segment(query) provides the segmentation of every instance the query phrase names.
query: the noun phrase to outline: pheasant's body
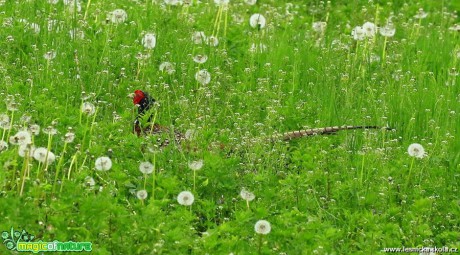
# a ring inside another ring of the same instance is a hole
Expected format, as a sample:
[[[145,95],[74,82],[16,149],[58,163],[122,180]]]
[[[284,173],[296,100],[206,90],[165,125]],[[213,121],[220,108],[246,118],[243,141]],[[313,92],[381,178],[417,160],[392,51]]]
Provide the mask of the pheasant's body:
[[[134,131],[138,136],[147,135],[156,135],[164,133],[170,134],[174,134],[174,138],[177,144],[186,139],[183,134],[174,130],[173,132],[168,128],[153,122],[155,118],[154,103],[156,101],[145,92],[138,90],[136,90],[134,94],[133,103],[138,106],[138,114],[134,123]],[[309,136],[334,134],[339,131],[343,130],[364,129],[382,129],[378,126],[329,126],[331,127],[315,128],[287,132],[272,136],[270,140],[278,140],[287,141],[298,138]],[[169,140],[167,139],[161,142],[161,146],[169,145]],[[389,129],[388,127],[383,129]]]
[[[321,135],[334,134],[338,131],[344,130],[363,129],[381,129],[381,127],[377,126],[330,126],[332,127],[314,128],[308,129],[295,131],[287,132],[275,137],[280,139],[286,141],[297,138],[308,136]]]

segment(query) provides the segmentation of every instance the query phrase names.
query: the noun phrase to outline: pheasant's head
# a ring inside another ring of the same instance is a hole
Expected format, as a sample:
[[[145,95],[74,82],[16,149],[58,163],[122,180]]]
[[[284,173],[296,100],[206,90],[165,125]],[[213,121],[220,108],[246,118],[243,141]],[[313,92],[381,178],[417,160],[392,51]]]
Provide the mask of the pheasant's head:
[[[144,92],[140,90],[135,90],[133,99],[133,103],[136,105],[140,104],[140,103],[146,96]]]

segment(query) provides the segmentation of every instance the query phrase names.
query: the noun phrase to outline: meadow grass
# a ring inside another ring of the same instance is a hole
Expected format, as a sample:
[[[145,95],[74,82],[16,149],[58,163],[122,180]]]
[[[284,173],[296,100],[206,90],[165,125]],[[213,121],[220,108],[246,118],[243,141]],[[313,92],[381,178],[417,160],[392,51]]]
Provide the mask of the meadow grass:
[[[460,105],[459,73],[460,50],[457,12],[460,6],[456,1],[273,1],[259,1],[253,6],[242,0],[230,0],[230,4],[192,0],[193,4],[168,5],[161,1],[8,1],[0,1],[0,46],[0,94],[4,102],[0,106],[0,217],[0,231],[25,230],[43,241],[91,241],[94,254],[380,254],[384,247],[460,247],[459,235]],[[194,136],[181,145],[157,146],[157,139],[173,139],[170,133],[139,138],[131,131],[136,112],[129,94],[137,89],[149,92],[157,101],[156,122],[181,132],[191,131]],[[394,130],[343,131],[331,136],[317,136],[284,142],[268,141],[271,135],[294,130],[335,125],[377,125]],[[383,37],[380,33],[356,41],[352,36],[367,21],[381,28],[392,23],[396,31],[394,36]],[[408,147],[414,143],[421,143],[426,153],[417,157],[409,156]],[[264,16],[267,23],[251,27],[250,18],[256,12]],[[146,47],[145,33],[155,34],[156,44]],[[206,70],[211,78],[209,83],[196,77],[199,70]],[[271,230],[255,225],[260,219],[271,224]],[[184,199],[182,191],[192,192],[195,201]],[[194,62],[196,55],[207,56],[205,63]],[[218,39],[216,47],[206,39],[212,36]],[[171,63],[170,69],[159,70],[165,62]],[[1,244],[1,254],[11,252]],[[20,135],[25,130],[33,136]]]

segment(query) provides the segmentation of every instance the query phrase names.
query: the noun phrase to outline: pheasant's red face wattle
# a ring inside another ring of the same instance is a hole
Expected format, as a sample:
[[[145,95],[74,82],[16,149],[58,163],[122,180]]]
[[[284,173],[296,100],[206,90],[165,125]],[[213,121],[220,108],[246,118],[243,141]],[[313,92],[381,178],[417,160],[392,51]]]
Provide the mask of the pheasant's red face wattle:
[[[134,95],[135,93],[134,99],[133,97],[133,102],[135,105],[139,104],[141,100],[145,98],[145,95],[143,91],[139,90],[135,90]]]

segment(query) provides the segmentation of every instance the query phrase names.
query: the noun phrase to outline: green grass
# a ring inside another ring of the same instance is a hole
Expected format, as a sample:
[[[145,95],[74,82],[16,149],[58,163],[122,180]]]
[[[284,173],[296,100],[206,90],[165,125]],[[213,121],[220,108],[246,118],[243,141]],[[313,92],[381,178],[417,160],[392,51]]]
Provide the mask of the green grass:
[[[0,113],[10,116],[12,128],[0,129],[2,140],[7,142],[19,131],[38,123],[42,131],[32,139],[33,146],[49,148],[58,158],[49,165],[18,155],[19,147],[10,143],[7,149],[0,151],[0,231],[25,230],[43,241],[91,241],[94,254],[380,254],[384,247],[459,247],[460,117],[460,90],[458,84],[460,33],[448,29],[460,21],[453,13],[460,8],[456,1],[398,1],[391,4],[380,1],[333,1],[329,5],[319,1],[260,1],[251,7],[240,0],[231,0],[228,10],[221,10],[210,0],[194,6],[167,6],[149,1],[93,1],[81,2],[82,12],[72,12],[62,1],[54,5],[44,1],[6,1],[0,5],[0,48],[0,93],[6,104],[0,104]],[[131,132],[136,110],[128,95],[138,88],[148,92],[159,102],[156,122],[184,133],[189,129],[195,131],[194,139],[181,146],[173,145],[161,149],[156,146],[157,137],[138,138]],[[275,134],[299,129],[332,125],[370,125],[389,126],[395,130],[344,131],[332,136],[317,136],[285,142],[267,142],[262,138]],[[369,20],[383,27],[391,14],[396,30],[395,36],[387,39],[384,53],[384,36],[354,42],[351,30]],[[219,46],[194,45],[191,37],[196,30],[218,37]],[[125,9],[129,18],[120,24],[106,23],[107,14],[116,9]],[[260,29],[249,27],[249,17],[259,12],[267,18],[267,27]],[[414,159],[407,154],[407,147],[413,143],[422,144],[428,156]],[[95,171],[95,160],[102,156],[110,157],[114,166],[107,172]],[[178,193],[190,190],[196,199],[191,207],[182,206],[176,200]],[[263,219],[271,222],[271,233],[261,236],[254,231],[255,222]],[[146,32],[157,34],[156,48],[147,51],[141,43]],[[210,71],[212,81],[204,86],[195,80],[195,73],[202,69]],[[154,163],[156,173],[143,176],[138,165],[146,161]],[[94,104],[97,112],[89,116],[80,112],[83,101]],[[174,74],[159,71],[160,64],[167,61],[176,65]],[[324,34],[313,31],[312,22],[328,21]],[[244,187],[257,197],[248,204],[239,195]],[[194,174],[188,164],[195,160],[203,160],[204,166]],[[197,65],[192,58],[198,54],[208,55],[207,63]],[[66,144],[63,139],[71,126],[76,139]],[[266,46],[266,51],[250,52],[252,43]],[[424,19],[413,19],[420,7],[429,15]],[[135,192],[146,189],[148,198],[140,201]],[[84,38],[70,37],[71,30],[84,32]],[[54,59],[46,60],[43,55],[51,50],[57,53]],[[58,131],[55,136],[43,132],[50,125]],[[17,111],[7,108],[7,101],[17,103]],[[30,27],[31,22],[40,25],[37,35]],[[49,20],[56,20],[56,27],[48,31]],[[87,186],[88,178],[94,178],[95,186]],[[1,244],[1,254],[10,252]],[[151,56],[140,60],[139,54]],[[239,25],[236,15],[244,19]]]

